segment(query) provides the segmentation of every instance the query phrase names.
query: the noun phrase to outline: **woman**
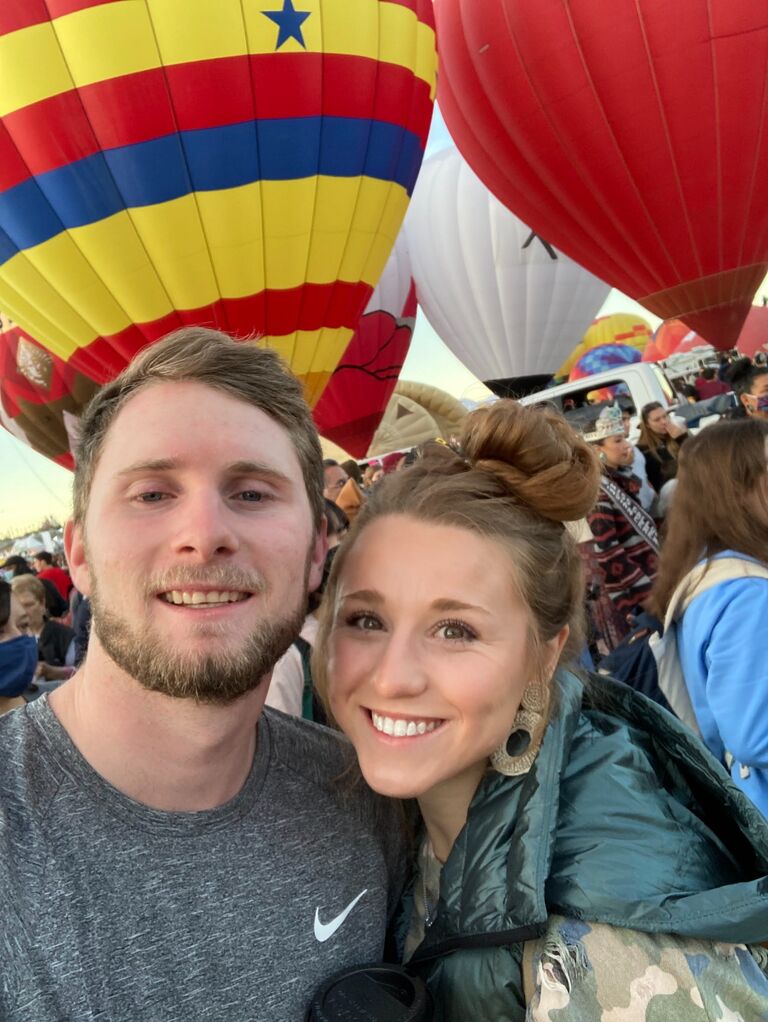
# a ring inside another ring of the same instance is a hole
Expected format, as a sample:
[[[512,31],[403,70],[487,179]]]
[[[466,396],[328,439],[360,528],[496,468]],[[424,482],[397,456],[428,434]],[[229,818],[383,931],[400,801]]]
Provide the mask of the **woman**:
[[[667,410],[658,402],[651,402],[642,407],[640,433],[637,446],[645,455],[648,480],[658,495],[663,486],[676,476],[678,453],[687,436],[687,430],[673,422]]]
[[[14,595],[18,600],[27,615],[29,632],[37,641],[39,661],[38,676],[46,681],[62,681],[68,679],[74,672],[75,654],[74,633],[71,628],[47,618],[46,591],[43,581],[31,574],[23,574],[14,578],[11,583]]]
[[[587,518],[594,540],[590,549],[591,588],[589,605],[598,651],[603,654],[611,652],[631,630],[632,617],[642,612],[644,602],[650,593],[656,570],[659,542],[654,520],[640,503],[641,481],[632,471],[635,450],[626,438],[620,408],[608,406],[585,433],[585,438],[597,452],[603,468],[598,499]]]
[[[382,482],[367,503],[336,559],[326,595],[313,668],[333,714],[355,747],[362,775],[372,788],[391,797],[417,800],[422,824],[415,873],[395,938],[410,970],[426,979],[438,1022],[503,1022],[529,1020],[576,1022],[653,1017],[699,1022],[723,1017],[753,1019],[768,1011],[768,979],[743,943],[768,939],[763,877],[768,863],[768,826],[693,735],[669,715],[617,683],[595,678],[588,687],[561,664],[579,644],[583,588],[579,556],[563,522],[583,518],[593,506],[599,482],[599,461],[556,413],[501,401],[468,417],[458,450],[431,444],[422,461]]]
[[[33,681],[37,664],[37,647],[34,639],[21,630],[22,623],[26,627],[23,609],[7,581],[0,579],[0,715],[17,706],[25,705],[21,695]]]
[[[728,370],[727,379],[734,391],[739,401],[738,408],[730,417],[735,418],[753,417],[768,420],[768,366],[753,364],[749,358],[743,358],[736,361]]]
[[[723,421],[707,428],[690,441],[681,454],[675,501],[669,515],[659,574],[652,596],[653,610],[663,620],[678,586],[690,600],[676,626],[677,648],[681,667],[698,729],[711,752],[729,768],[733,779],[768,817],[768,672],[762,638],[768,615],[768,472],[766,462],[768,421],[756,417],[737,421]],[[716,582],[715,569],[721,574],[726,567],[727,575]]]

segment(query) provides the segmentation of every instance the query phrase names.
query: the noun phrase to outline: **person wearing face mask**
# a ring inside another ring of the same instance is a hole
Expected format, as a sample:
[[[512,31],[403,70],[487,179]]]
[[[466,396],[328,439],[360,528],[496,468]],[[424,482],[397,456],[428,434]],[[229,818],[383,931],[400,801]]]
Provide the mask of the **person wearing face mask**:
[[[729,369],[727,378],[738,399],[738,406],[729,417],[736,419],[750,417],[768,419],[768,366],[753,364],[749,358],[742,358],[733,363]]]
[[[650,592],[657,565],[659,542],[655,521],[640,503],[641,481],[633,474],[632,467],[635,450],[625,437],[620,410],[614,406],[607,407],[585,433],[585,440],[596,448],[602,467],[600,489],[597,502],[586,518],[594,537],[592,556],[602,575],[599,591],[590,602],[591,615],[599,652],[609,653],[630,631],[633,616],[641,612],[643,603]],[[604,604],[607,596],[614,613]]]
[[[24,699],[20,697],[33,681],[38,661],[37,645],[35,639],[24,631],[27,624],[25,611],[15,596],[9,583],[5,580],[0,580],[0,713],[4,713],[16,706],[24,705]]]
[[[312,670],[332,716],[354,745],[360,773],[371,788],[393,799],[416,800],[416,856],[392,937],[401,959],[430,990],[433,1022],[604,1022],[608,1017],[703,1022],[717,1018],[758,1019],[768,1012],[768,957],[744,943],[767,938],[768,825],[700,742],[677,719],[623,685],[592,675],[587,684],[566,666],[580,644],[583,585],[579,555],[565,523],[583,518],[596,503],[601,477],[595,446],[589,447],[557,413],[502,401],[469,415],[456,446],[429,444],[419,462],[381,482],[367,502],[337,555],[324,601]]]

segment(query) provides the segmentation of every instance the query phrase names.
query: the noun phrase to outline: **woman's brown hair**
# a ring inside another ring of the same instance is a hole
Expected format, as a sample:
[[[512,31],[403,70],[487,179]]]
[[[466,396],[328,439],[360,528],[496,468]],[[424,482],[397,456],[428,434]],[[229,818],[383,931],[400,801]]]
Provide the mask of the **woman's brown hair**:
[[[577,548],[563,523],[583,519],[596,503],[601,468],[593,450],[556,412],[503,400],[469,415],[456,447],[430,442],[416,464],[381,481],[374,489],[336,557],[321,611],[321,622],[313,660],[313,676],[324,699],[327,691],[328,644],[339,602],[339,582],[347,557],[369,524],[384,515],[399,515],[425,522],[459,527],[500,542],[509,549],[514,567],[512,580],[532,615],[530,640],[535,669],[540,668],[543,646],[567,625],[570,629],[569,652],[581,646],[583,633],[583,575]]]
[[[638,447],[646,449],[659,460],[658,450],[664,444],[669,454],[677,460],[682,446],[677,440],[667,435],[661,436],[653,431],[648,424],[648,419],[651,413],[658,409],[663,409],[663,405],[659,402],[650,402],[641,409],[641,422],[639,435],[637,443]]]
[[[766,448],[768,437],[768,422],[754,418],[741,420],[723,421],[706,428],[684,445],[680,454],[677,484],[668,516],[658,575],[652,591],[649,606],[656,615],[663,618],[673,592],[684,577],[704,558],[708,559],[725,550],[732,550],[768,563],[768,520],[750,508],[758,500],[764,504],[768,498]]]

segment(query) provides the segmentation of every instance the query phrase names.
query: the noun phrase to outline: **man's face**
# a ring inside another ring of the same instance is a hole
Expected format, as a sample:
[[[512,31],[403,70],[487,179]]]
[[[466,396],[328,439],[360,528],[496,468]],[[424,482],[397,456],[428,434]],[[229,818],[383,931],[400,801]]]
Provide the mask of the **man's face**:
[[[324,469],[324,496],[335,503],[341,490],[348,479],[346,472],[339,465],[329,466]]]
[[[622,412],[622,424],[624,431],[624,436],[627,437],[629,436],[631,423],[631,414],[628,412]]]
[[[35,571],[39,573],[48,567],[47,562],[37,557],[33,558],[33,564]]]
[[[308,586],[314,588],[320,580],[325,550],[325,535],[316,536],[298,457],[287,432],[264,412],[236,398],[196,382],[151,384],[128,401],[109,429],[94,476],[84,526],[67,526],[67,554],[78,589],[91,597],[95,640],[119,667],[149,690],[216,703],[228,703],[256,687],[297,635],[304,617]]]

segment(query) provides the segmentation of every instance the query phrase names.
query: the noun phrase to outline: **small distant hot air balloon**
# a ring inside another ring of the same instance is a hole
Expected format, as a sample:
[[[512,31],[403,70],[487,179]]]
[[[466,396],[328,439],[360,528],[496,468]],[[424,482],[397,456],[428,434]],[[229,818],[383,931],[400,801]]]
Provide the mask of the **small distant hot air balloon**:
[[[571,370],[569,377],[569,381],[575,381],[600,372],[641,361],[642,353],[636,348],[626,345],[613,344],[595,347],[585,352],[579,359]]]
[[[768,134],[765,130],[765,82],[768,75],[768,27],[764,0],[452,0],[434,0],[440,47],[440,107],[454,140],[472,167],[499,199],[552,244],[662,318],[678,317],[721,349],[734,344],[756,291],[768,268]]]
[[[13,435],[63,467],[74,469],[71,445],[78,418],[84,406],[99,387],[96,383],[47,351],[0,313],[0,423]]]
[[[438,335],[471,372],[490,386],[520,392],[545,384],[602,305],[610,287],[553,248],[547,239],[535,234],[490,193],[455,149],[446,149],[424,162],[405,226],[411,254],[419,304]]]
[[[315,421],[322,436],[334,441],[355,457],[365,457],[394,390],[409,348],[415,323],[417,305],[410,258],[405,233],[401,232],[380,280],[357,326],[355,334],[313,412]]]
[[[589,351],[595,348],[616,345],[629,346],[635,348],[642,354],[654,333],[649,323],[641,317],[630,313],[620,312],[597,318],[588,328],[581,341],[563,364],[558,371],[557,376],[568,376],[576,363]]]
[[[313,404],[321,394],[383,270],[404,216],[422,159],[432,112],[437,62],[431,0],[260,0],[199,0],[191,8],[178,0],[47,0],[3,0],[0,10],[0,304],[24,330],[65,363],[101,382],[111,378],[143,347],[180,325],[212,325],[243,339],[258,336],[287,359]]]

